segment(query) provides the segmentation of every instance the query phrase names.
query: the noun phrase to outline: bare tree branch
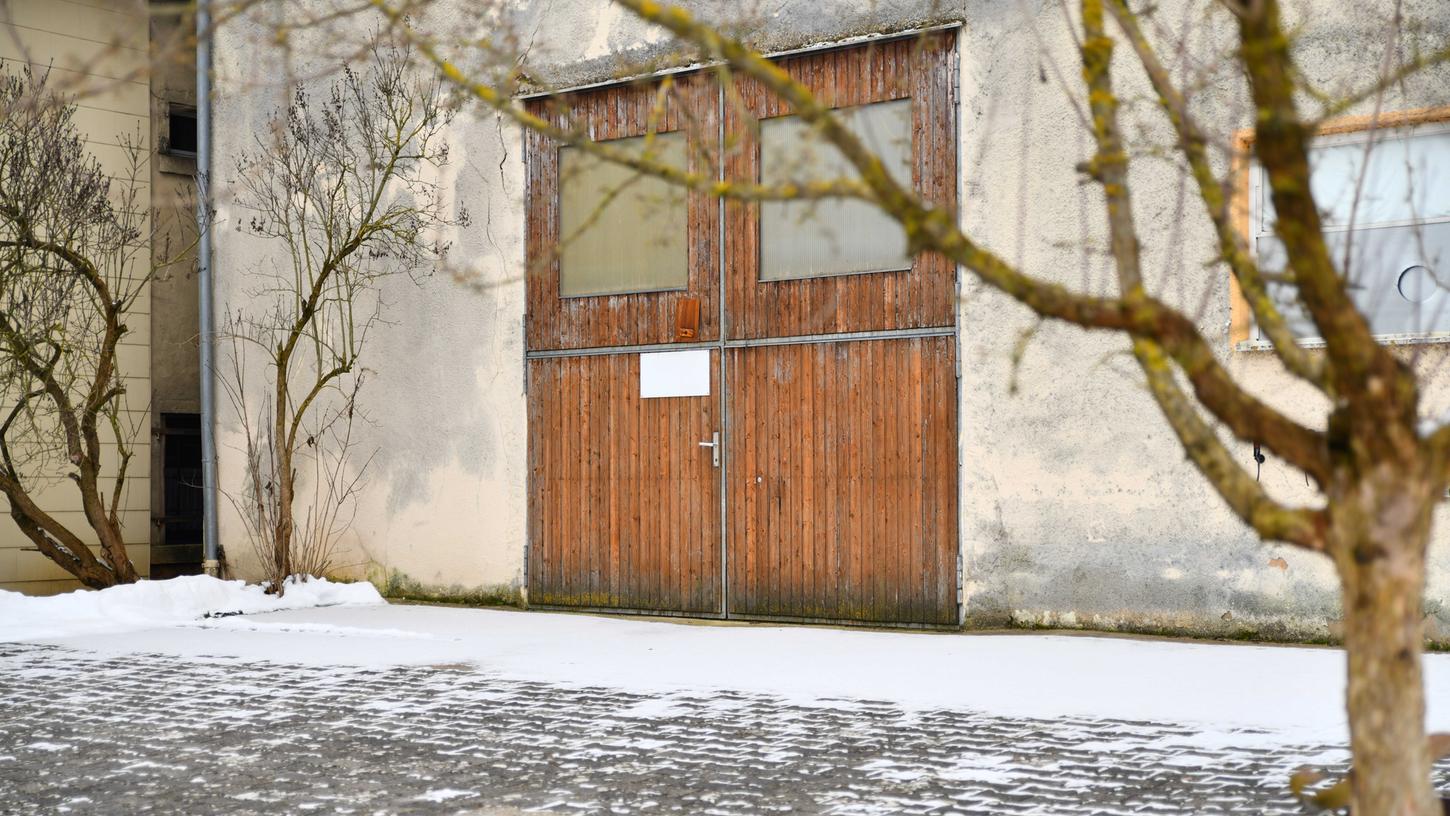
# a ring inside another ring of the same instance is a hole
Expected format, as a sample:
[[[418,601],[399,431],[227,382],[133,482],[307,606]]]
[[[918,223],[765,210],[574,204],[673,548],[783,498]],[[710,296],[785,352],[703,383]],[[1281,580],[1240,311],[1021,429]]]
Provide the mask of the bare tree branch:
[[[1112,0],[1108,8],[1124,32],[1159,97],[1160,105],[1178,134],[1180,150],[1188,164],[1201,200],[1215,229],[1220,255],[1237,279],[1259,327],[1291,372],[1325,390],[1330,387],[1322,361],[1299,346],[1268,290],[1265,279],[1234,227],[1226,185],[1218,179],[1212,169],[1207,150],[1208,140],[1192,116],[1185,99],[1175,86],[1138,23],[1136,14],[1128,8],[1126,0]]]

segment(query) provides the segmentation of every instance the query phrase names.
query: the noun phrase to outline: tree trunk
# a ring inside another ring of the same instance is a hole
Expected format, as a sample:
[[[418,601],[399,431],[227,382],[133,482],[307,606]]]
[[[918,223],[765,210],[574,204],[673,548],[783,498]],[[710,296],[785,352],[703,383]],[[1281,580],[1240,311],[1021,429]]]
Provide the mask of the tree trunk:
[[[112,525],[108,519],[95,526],[96,531],[101,542],[102,550],[113,569],[116,583],[135,583],[140,577],[126,549],[123,532],[119,525]]]
[[[272,591],[280,597],[285,593],[285,581],[292,573],[291,543],[293,531],[293,514],[294,482],[292,468],[292,452],[288,444],[287,421],[289,404],[287,386],[290,380],[289,364],[290,355],[279,352],[275,384],[276,391],[273,423],[273,458],[277,491],[277,511],[275,522],[273,544],[274,571]]]
[[[293,520],[294,488],[290,465],[290,457],[285,457],[289,460],[285,468],[279,468],[277,477],[278,485],[277,516],[274,534],[274,554],[275,562],[273,591],[280,597],[285,593],[285,581],[292,573],[291,541],[293,532]]]
[[[1348,665],[1348,711],[1354,769],[1352,813],[1358,816],[1439,816],[1443,813],[1430,781],[1432,763],[1425,735],[1425,706],[1422,667],[1425,560],[1434,503],[1433,480],[1402,474],[1359,481],[1352,495],[1330,502],[1330,543],[1341,573],[1344,610],[1344,641]]]
[[[121,583],[130,583],[136,580],[135,571],[122,546],[120,560],[126,569],[119,571],[113,568],[112,556],[107,551],[107,559],[111,564],[102,562],[78,536],[37,505],[16,479],[0,477],[0,491],[7,499],[12,519],[21,531],[41,553],[64,569],[85,586],[92,589],[103,589]]]
[[[16,497],[10,495],[11,517],[23,534],[34,543],[39,551],[73,576],[84,586],[91,589],[103,589],[120,583],[115,573],[95,557],[88,547],[72,536],[66,542],[60,542],[49,533],[39,521],[30,517],[22,507],[24,500],[17,501]]]
[[[122,531],[118,524],[112,524],[101,496],[96,466],[83,461],[78,485],[82,501],[82,507],[88,522],[97,535],[101,550],[115,577],[115,583],[135,583],[139,577],[127,552]]]

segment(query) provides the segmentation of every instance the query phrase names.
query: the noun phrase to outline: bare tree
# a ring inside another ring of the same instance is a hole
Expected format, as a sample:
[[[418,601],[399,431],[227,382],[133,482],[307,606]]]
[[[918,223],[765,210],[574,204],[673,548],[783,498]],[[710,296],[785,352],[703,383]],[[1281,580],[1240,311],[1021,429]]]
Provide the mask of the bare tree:
[[[288,577],[328,571],[337,538],[347,527],[356,489],[368,463],[352,461],[354,423],[360,419],[358,397],[364,378],[363,357],[370,331],[382,316],[379,286],[387,277],[422,275],[446,257],[444,229],[468,219],[449,215],[436,176],[449,157],[442,133],[453,115],[442,103],[440,82],[416,80],[409,72],[407,51],[377,50],[363,74],[346,67],[320,101],[299,85],[288,108],[273,116],[250,152],[237,160],[238,202],[250,214],[236,228],[270,243],[274,257],[254,270],[261,285],[249,302],[263,306],[234,312],[227,318],[235,368],[227,386],[245,431],[247,481],[234,499],[275,593],[283,593]],[[247,356],[259,354],[267,383],[262,404],[254,409],[247,400]],[[297,518],[299,489],[312,488],[302,519]]]
[[[119,135],[126,166],[107,169],[90,153],[74,121],[75,103],[47,89],[48,74],[25,71],[0,77],[0,320],[0,380],[5,408],[0,420],[0,491],[8,500],[11,517],[36,548],[88,587],[101,588],[138,579],[126,549],[121,513],[134,446],[145,413],[127,405],[126,373],[118,364],[119,348],[131,330],[126,322],[148,291],[147,283],[186,253],[153,246],[147,191],[148,146],[140,134]],[[99,557],[87,544],[87,534],[59,520],[41,491],[61,481],[70,481],[78,492],[81,511],[100,545]]]
[[[1403,356],[1377,342],[1369,317],[1352,296],[1345,258],[1336,256],[1310,182],[1310,150],[1322,122],[1449,58],[1450,47],[1418,54],[1361,88],[1331,99],[1310,84],[1294,60],[1294,35],[1277,0],[1218,0],[1206,4],[1231,42],[1223,62],[1252,102],[1251,156],[1263,167],[1284,261],[1282,270],[1265,268],[1237,227],[1231,193],[1241,176],[1232,133],[1210,132],[1189,102],[1195,88],[1164,65],[1164,37],[1151,5],[1119,0],[1081,0],[1067,9],[1081,64],[1081,84],[1069,88],[1094,149],[1079,168],[1099,192],[1116,292],[1102,295],[1069,289],[1008,261],[965,232],[956,212],[934,204],[891,174],[881,158],[805,85],[745,43],[677,6],[646,0],[614,0],[615,4],[669,33],[733,95],[736,82],[747,80],[780,100],[821,140],[847,159],[853,176],[771,186],[667,162],[658,152],[631,152],[533,114],[514,97],[525,85],[522,37],[471,32],[457,38],[429,24],[428,0],[366,0],[369,6],[459,91],[509,121],[603,160],[710,195],[746,201],[836,197],[871,202],[901,224],[913,253],[937,252],[1046,319],[1125,335],[1150,393],[1189,459],[1235,515],[1265,541],[1286,543],[1332,560],[1340,575],[1349,676],[1347,703],[1355,768],[1349,786],[1354,812],[1366,814],[1439,814],[1428,776],[1435,751],[1424,733],[1423,596],[1432,511],[1450,479],[1450,426],[1422,427],[1420,382]],[[1293,419],[1237,382],[1191,315],[1145,287],[1143,242],[1167,239],[1139,233],[1129,167],[1137,158],[1127,145],[1115,82],[1125,71],[1116,52],[1131,52],[1134,78],[1151,86],[1156,116],[1174,135],[1167,153],[1184,172],[1197,212],[1217,238],[1217,268],[1231,275],[1266,343],[1288,373],[1324,395],[1328,409],[1313,423]],[[1271,495],[1231,454],[1230,440],[1257,445],[1303,474],[1317,500],[1297,505]],[[1292,327],[1299,320],[1322,340],[1323,350],[1305,348]]]

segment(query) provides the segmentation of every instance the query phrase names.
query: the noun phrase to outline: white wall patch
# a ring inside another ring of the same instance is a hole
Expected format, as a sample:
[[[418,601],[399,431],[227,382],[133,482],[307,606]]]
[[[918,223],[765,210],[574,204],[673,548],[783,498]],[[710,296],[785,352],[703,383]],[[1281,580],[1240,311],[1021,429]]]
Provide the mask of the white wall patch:
[[[686,351],[646,353],[640,354],[640,397],[647,398],[710,396],[710,349],[699,349]]]

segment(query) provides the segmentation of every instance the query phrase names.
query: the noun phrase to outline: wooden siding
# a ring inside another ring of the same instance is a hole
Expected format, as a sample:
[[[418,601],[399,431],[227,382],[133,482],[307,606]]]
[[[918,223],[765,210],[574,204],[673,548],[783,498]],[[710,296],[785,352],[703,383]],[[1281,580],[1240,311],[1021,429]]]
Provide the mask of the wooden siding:
[[[732,348],[727,357],[729,610],[731,615],[861,620],[902,623],[949,624],[956,622],[957,486],[957,410],[953,337],[937,337]]]
[[[759,223],[756,205],[733,201],[726,204],[726,337],[740,339],[953,326],[955,318],[955,267],[949,260],[933,253],[917,256],[911,270],[764,282],[759,281]],[[954,33],[938,33],[783,59],[779,64],[827,104],[842,107],[908,98],[912,100],[913,186],[931,202],[955,208],[957,183]],[[726,171],[729,178],[758,179],[759,147],[751,136],[756,120],[790,113],[787,105],[752,81],[740,80],[738,100],[725,100],[725,126],[731,145],[726,155]]]
[[[638,354],[623,354],[533,359],[529,363],[529,535],[528,582],[531,602],[540,604],[704,613],[719,613],[721,589],[719,471],[712,464],[711,450],[697,445],[718,430],[719,352],[711,351],[711,397],[640,399]]]
[[[677,307],[683,297],[700,300],[700,321],[697,340],[718,339],[718,258],[719,222],[717,201],[704,193],[689,194],[687,226],[688,282],[686,290],[563,298],[559,294],[559,195],[558,144],[530,130],[525,137],[527,185],[526,232],[528,266],[526,341],[528,350],[554,350],[673,342]],[[590,138],[599,141],[643,135],[652,129],[656,132],[686,131],[691,171],[715,173],[706,157],[718,154],[718,91],[706,76],[695,74],[672,79],[659,110],[660,82],[624,85],[529,102],[529,110],[561,127],[586,127]]]

